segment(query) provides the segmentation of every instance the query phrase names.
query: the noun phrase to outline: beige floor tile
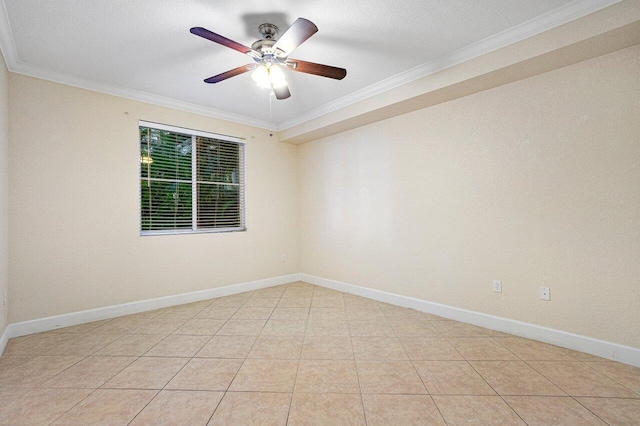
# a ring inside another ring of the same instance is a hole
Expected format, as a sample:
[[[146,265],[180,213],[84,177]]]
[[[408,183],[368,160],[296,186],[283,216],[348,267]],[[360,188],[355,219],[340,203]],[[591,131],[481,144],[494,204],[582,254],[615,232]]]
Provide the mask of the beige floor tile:
[[[145,356],[174,357],[192,357],[209,341],[210,337],[208,336],[180,335],[175,334],[168,336],[145,354]]]
[[[252,320],[265,319],[269,319],[274,309],[269,307],[249,306],[241,306],[232,317],[232,319],[245,319]]]
[[[286,289],[286,286],[278,286],[276,287],[272,287],[258,290],[254,292],[253,298],[280,298],[284,293]]]
[[[231,391],[249,391],[272,392],[292,392],[294,387],[296,374],[298,367],[298,361],[286,360],[275,360],[247,359],[238,372],[229,389]]]
[[[113,319],[110,321],[94,329],[92,333],[107,334],[123,334],[128,333],[144,324],[146,322],[151,318],[143,318],[126,316]]]
[[[204,310],[207,306],[199,305],[180,305],[168,308],[156,317],[158,319],[190,319],[194,317],[199,313]]]
[[[227,321],[225,325],[223,325],[217,333],[217,335],[247,335],[256,336],[260,334],[265,325],[267,321],[265,320],[236,320],[232,319]]]
[[[34,357],[3,357],[0,361],[0,388],[15,387],[33,387],[42,385],[45,382],[83,359],[81,356],[38,356]]]
[[[285,291],[282,296],[282,298],[311,298],[313,294],[313,288],[296,288],[289,286]]]
[[[72,326],[59,328],[50,331],[50,333],[77,334],[82,334],[87,333],[108,322],[112,319],[103,320]]]
[[[498,331],[486,328],[480,327],[481,329],[487,336],[497,338],[509,337],[513,337],[513,335],[512,335]]]
[[[158,392],[154,390],[125,390],[99,389],[70,410],[54,423],[56,425],[63,425],[67,426],[76,425],[80,426],[93,425],[121,425],[128,424],[145,406]]]
[[[248,426],[282,426],[286,425],[290,406],[291,394],[287,393],[249,392],[227,392],[210,421],[209,426],[245,425]]]
[[[251,296],[246,296],[241,294],[239,295],[235,295],[227,296],[215,299],[211,305],[211,306],[215,306],[238,307],[242,306]]]
[[[269,319],[262,331],[262,335],[281,336],[304,336],[307,324],[307,320],[281,320]]]
[[[481,424],[523,424],[515,413],[494,391],[494,387],[529,424],[598,424],[601,419],[613,424],[640,424],[640,369],[562,348],[299,282],[252,292],[187,304],[11,339],[0,362],[0,424],[42,423],[77,424],[125,424],[135,417],[133,424],[203,424],[211,417],[211,424],[286,424],[326,424],[328,413],[331,424],[364,423],[363,403],[369,424],[443,424],[434,400],[449,423],[472,421]]]
[[[380,305],[377,301],[363,297],[349,294],[343,293],[343,297],[345,301],[345,306],[348,308],[363,308],[380,309]]]
[[[156,317],[163,312],[163,309],[154,309],[156,310],[145,311],[121,317],[120,318],[128,317],[135,318],[148,319],[152,319]]]
[[[445,338],[401,338],[400,340],[407,354],[411,360],[463,360],[462,356],[455,349]]]
[[[170,334],[174,332],[180,327],[186,323],[187,319],[152,319],[131,331],[132,334],[153,334],[166,335]]]
[[[401,320],[393,319],[388,321],[397,336],[402,337],[440,337],[439,333],[433,326],[426,322],[414,320]]]
[[[359,394],[306,394],[300,393],[293,396],[288,424],[289,426],[306,425],[313,426],[336,425],[351,425],[349,426],[365,425],[365,421],[361,397]]]
[[[21,396],[22,396],[32,389],[28,388],[0,388],[0,406],[4,406],[7,401],[16,399]]]
[[[275,308],[270,318],[272,319],[291,320],[305,320],[308,318],[309,308]]]
[[[494,339],[490,338],[449,338],[448,340],[455,349],[467,360],[519,360],[516,356]]]
[[[344,307],[344,300],[341,294],[336,295],[316,296],[315,293],[311,303],[311,307],[330,308],[340,308]]]
[[[633,391],[640,396],[640,368],[616,362],[589,362],[588,365],[603,374]]]
[[[9,339],[3,353],[3,357],[12,356],[34,356],[47,354],[52,348],[60,345],[75,339],[78,335],[72,334],[40,333],[41,334],[36,334]]]
[[[535,395],[558,396],[567,396],[564,392],[525,363],[521,361],[470,361],[472,366],[490,385],[499,395]]]
[[[109,334],[95,334],[81,334],[77,335],[72,339],[51,347],[49,351],[46,352],[46,355],[84,355],[84,356],[93,354],[119,338],[119,335]]]
[[[570,397],[556,397],[508,396],[504,398],[511,408],[530,426],[555,425],[606,425],[601,420],[592,413]]]
[[[349,320],[348,324],[351,336],[356,337],[394,337],[396,336],[393,330],[389,324],[386,320]]]
[[[321,297],[334,295],[338,295],[343,296],[344,293],[337,290],[332,289],[318,286],[314,286],[314,297]]]
[[[414,361],[414,365],[425,384],[430,394],[485,395],[496,395],[492,389],[478,373],[465,361]]]
[[[301,360],[299,366],[295,386],[295,393],[359,393],[360,391],[355,363],[351,360]]]
[[[468,424],[483,425],[526,425],[511,408],[498,396],[455,396],[435,395],[433,398],[440,412],[448,424],[453,425],[464,425]]]
[[[415,319],[420,317],[420,312],[412,309],[397,306],[384,303],[379,303],[380,309],[384,312],[386,319],[395,319],[406,320]]]
[[[286,297],[288,298],[283,298],[278,301],[277,307],[290,308],[295,308],[293,307],[302,308],[310,308],[312,298],[308,297]]]
[[[235,359],[194,358],[189,361],[175,376],[166,386],[167,389],[214,391],[225,391],[235,376],[243,362],[242,360]]]
[[[370,308],[363,308],[353,307],[351,308],[345,308],[346,317],[348,321],[367,321],[388,322],[384,314],[378,307]]]
[[[266,307],[275,308],[279,300],[279,297],[259,297],[253,296],[242,306],[248,307],[252,306],[261,307]]]
[[[150,389],[162,389],[189,360],[185,358],[173,358],[143,357],[135,361],[106,383],[103,387],[108,388]]]
[[[98,351],[95,355],[118,356],[141,356],[164,339],[165,335],[139,335],[129,334],[121,337],[117,340]]]
[[[352,341],[354,353],[356,359],[367,360],[407,360],[408,358],[406,353],[398,338],[392,337],[353,337]]]
[[[500,343],[521,359],[527,361],[569,361],[570,359],[567,353],[562,351],[558,347],[544,343],[517,337],[512,337],[508,338],[501,338]]]
[[[318,308],[312,307],[309,311],[309,321],[320,320],[327,320],[346,321],[346,311],[342,308]]]
[[[216,319],[227,320],[232,317],[239,308],[239,307],[212,306],[209,306],[195,316],[195,318],[201,318]]]
[[[350,337],[322,336],[311,336],[307,335],[305,338],[302,350],[301,357],[303,359],[354,359],[354,354]]]
[[[356,365],[361,389],[362,393],[391,394],[426,394],[427,392],[421,380],[411,362],[407,361],[357,361]]]
[[[623,426],[636,426],[640,424],[640,399],[595,398],[579,398],[577,400],[602,419],[611,425]]]
[[[248,336],[236,335],[224,336],[216,335],[211,338],[196,355],[196,357],[227,358],[246,358],[255,342],[257,336]]]
[[[272,336],[265,335],[258,337],[247,358],[278,359],[299,359],[302,347],[303,337],[291,336]]]
[[[140,412],[130,424],[132,426],[152,425],[156,426],[163,425],[169,426],[178,425],[205,425],[210,418],[223,396],[224,392],[186,391],[167,391],[163,390]]]
[[[227,320],[223,320],[200,318],[195,318],[189,320],[183,325],[174,332],[174,334],[197,335],[207,335],[211,336],[215,334],[224,324]]]
[[[362,396],[368,426],[375,426],[388,425],[386,426],[404,425],[408,426],[415,425],[446,425],[433,401],[429,395],[376,395],[366,394]]]
[[[559,362],[535,361],[528,364],[571,396],[588,396],[611,397],[638,397],[638,395],[593,369],[584,363],[578,362]]]
[[[9,400],[0,407],[0,424],[5,425],[48,425],[89,395],[94,390],[84,389],[35,389],[27,392],[19,397]]]
[[[476,326],[455,321],[433,321],[432,324],[433,328],[443,337],[488,337],[481,328]]]
[[[43,387],[64,388],[98,388],[125,368],[138,358],[134,357],[90,356],[81,361],[47,381],[43,385]]]
[[[311,336],[331,336],[340,337],[338,336],[346,337],[350,336],[348,324],[345,320],[340,319],[318,318],[312,318],[314,319],[309,319],[306,330],[306,335]]]

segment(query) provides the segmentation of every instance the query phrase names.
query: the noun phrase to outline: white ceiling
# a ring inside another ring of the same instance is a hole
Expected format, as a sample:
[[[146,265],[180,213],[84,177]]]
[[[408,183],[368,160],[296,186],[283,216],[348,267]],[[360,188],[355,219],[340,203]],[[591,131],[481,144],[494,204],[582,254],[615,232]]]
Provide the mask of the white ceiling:
[[[444,67],[530,36],[599,9],[616,1],[595,0],[405,0],[401,2],[385,0],[325,0],[321,2],[306,0],[215,0],[4,0],[6,27],[0,31],[0,44],[9,67],[13,71],[100,91],[171,106],[264,127],[285,128]],[[270,119],[268,90],[256,87],[248,73],[214,85],[204,84],[203,79],[252,61],[248,56],[190,34],[190,27],[201,26],[248,46],[260,37],[256,27],[266,21],[280,26],[282,32],[298,17],[308,18],[318,26],[319,31],[291,55],[295,58],[347,68],[347,78],[339,81],[289,71],[287,75],[292,97],[282,101],[274,100]]]

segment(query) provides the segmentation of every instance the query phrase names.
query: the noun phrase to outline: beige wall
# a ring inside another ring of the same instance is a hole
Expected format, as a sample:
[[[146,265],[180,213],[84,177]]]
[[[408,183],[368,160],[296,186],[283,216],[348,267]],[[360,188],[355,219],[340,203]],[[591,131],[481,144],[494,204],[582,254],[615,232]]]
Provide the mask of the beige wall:
[[[10,275],[12,300],[10,316],[11,323],[54,315],[290,274],[298,271],[297,255],[296,148],[269,138],[267,131],[18,75],[11,74],[10,185]],[[171,236],[139,236],[139,180],[138,123],[139,119],[247,138],[246,160],[247,176],[248,231],[240,233],[198,234]],[[281,262],[281,253],[287,254],[287,262]]]
[[[300,262],[302,272],[376,289],[537,324],[640,348],[640,139],[640,45],[628,49],[477,94],[299,146]],[[551,302],[538,300],[538,286],[551,287]],[[502,279],[503,294],[492,293],[491,280]]]
[[[3,292],[8,291],[8,225],[9,221],[8,184],[9,179],[8,164],[9,124],[8,82],[9,76],[2,54],[0,54],[0,338],[1,338],[8,324],[8,305],[3,307],[2,302]]]

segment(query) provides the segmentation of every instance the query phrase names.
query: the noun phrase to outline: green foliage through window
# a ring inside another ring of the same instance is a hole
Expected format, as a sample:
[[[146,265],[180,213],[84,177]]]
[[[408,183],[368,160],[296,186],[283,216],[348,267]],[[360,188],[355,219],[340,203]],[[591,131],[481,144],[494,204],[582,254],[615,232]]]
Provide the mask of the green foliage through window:
[[[171,231],[244,230],[244,145],[236,142],[141,126],[140,130],[141,202],[141,231],[145,233],[155,231]]]

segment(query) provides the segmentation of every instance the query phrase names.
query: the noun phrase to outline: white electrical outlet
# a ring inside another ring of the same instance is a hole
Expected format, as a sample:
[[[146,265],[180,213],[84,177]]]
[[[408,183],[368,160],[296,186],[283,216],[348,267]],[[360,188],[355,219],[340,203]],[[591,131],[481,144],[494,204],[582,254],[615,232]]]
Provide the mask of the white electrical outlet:
[[[284,262],[286,261],[286,254],[282,254],[281,257],[281,261]]]
[[[539,297],[541,300],[550,301],[550,288],[548,287],[540,287],[539,290]]]
[[[7,291],[5,291],[7,290],[3,291],[2,304],[4,306],[8,305],[7,304]]]
[[[493,283],[493,291],[501,293],[502,291],[502,284],[500,280],[494,280]]]

